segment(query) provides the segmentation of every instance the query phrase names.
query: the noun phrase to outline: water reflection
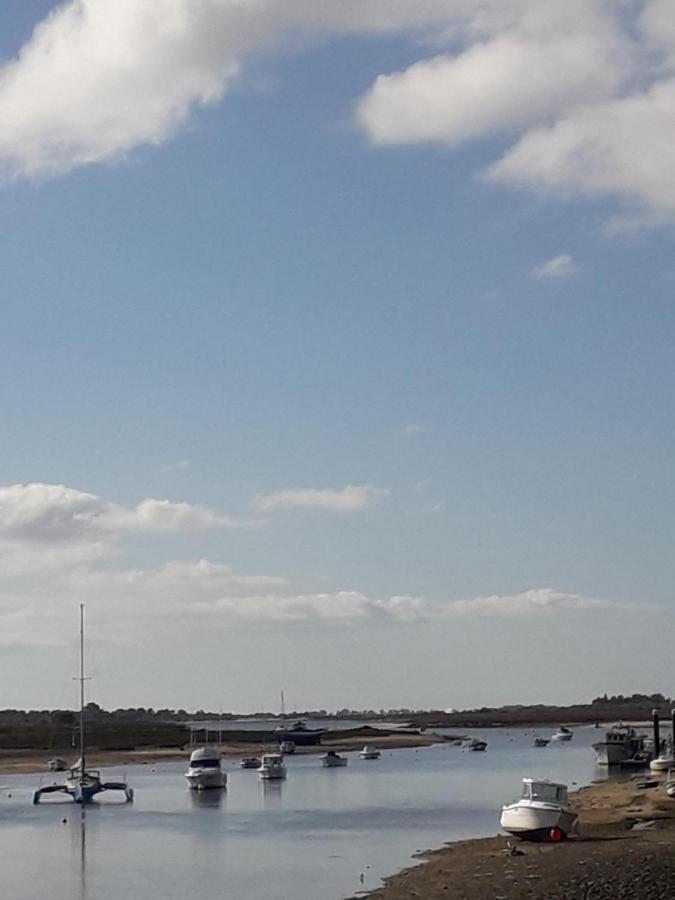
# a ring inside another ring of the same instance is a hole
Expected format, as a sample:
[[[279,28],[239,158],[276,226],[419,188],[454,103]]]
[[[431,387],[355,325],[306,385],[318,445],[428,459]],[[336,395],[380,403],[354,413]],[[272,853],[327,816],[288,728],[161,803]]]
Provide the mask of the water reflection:
[[[263,807],[266,809],[278,809],[282,807],[282,790],[283,780],[261,780],[259,783],[263,801]]]
[[[190,790],[190,797],[193,808],[219,808],[223,803],[226,793],[226,789],[211,789],[209,790]]]

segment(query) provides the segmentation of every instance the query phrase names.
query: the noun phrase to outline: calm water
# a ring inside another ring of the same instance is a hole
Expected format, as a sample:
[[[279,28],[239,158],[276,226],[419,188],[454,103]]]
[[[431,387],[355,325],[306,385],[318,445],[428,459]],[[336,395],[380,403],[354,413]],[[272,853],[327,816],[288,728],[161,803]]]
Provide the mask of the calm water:
[[[134,804],[122,805],[114,798],[86,808],[86,815],[68,800],[31,805],[31,797],[40,775],[0,776],[0,852],[3,863],[3,896],[15,900],[118,900],[248,898],[255,900],[337,900],[380,884],[380,877],[406,866],[415,851],[462,838],[497,834],[500,805],[520,794],[520,778],[527,774],[583,784],[603,774],[594,768],[591,744],[601,731],[580,727],[571,743],[533,749],[532,734],[517,730],[473,730],[490,742],[486,753],[471,753],[453,745],[385,752],[379,761],[365,762],[350,752],[347,768],[326,771],[312,755],[288,758],[288,780],[280,784],[260,784],[255,771],[243,770],[228,761],[228,792],[197,794],[187,790],[183,777],[185,762],[123,767],[105,772],[113,778],[124,773],[136,792]]]

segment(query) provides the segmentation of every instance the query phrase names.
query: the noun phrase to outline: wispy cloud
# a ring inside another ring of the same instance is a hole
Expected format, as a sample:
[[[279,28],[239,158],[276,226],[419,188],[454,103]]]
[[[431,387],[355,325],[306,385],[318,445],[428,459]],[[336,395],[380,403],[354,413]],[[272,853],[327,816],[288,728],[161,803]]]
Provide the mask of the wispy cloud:
[[[259,494],[252,499],[251,504],[254,509],[261,512],[270,512],[294,509],[301,509],[343,513],[364,510],[379,498],[387,496],[389,492],[369,485],[349,485],[341,489],[322,488],[287,489],[265,494]]]
[[[571,255],[567,254],[560,254],[542,263],[531,270],[530,277],[536,280],[553,279],[561,279],[569,277],[573,275],[578,271],[578,267]]]
[[[427,430],[424,426],[418,423],[409,423],[404,428],[404,433],[408,435],[414,435],[423,433]]]

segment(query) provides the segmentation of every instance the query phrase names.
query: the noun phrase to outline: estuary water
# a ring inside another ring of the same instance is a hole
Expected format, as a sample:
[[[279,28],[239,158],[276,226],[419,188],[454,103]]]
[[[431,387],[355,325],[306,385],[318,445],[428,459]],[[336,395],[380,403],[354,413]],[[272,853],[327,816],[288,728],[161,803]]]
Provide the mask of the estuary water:
[[[351,752],[347,768],[323,769],[316,755],[287,757],[288,777],[284,783],[261,784],[254,770],[240,770],[236,759],[227,762],[227,792],[189,792],[183,777],[187,761],[119,767],[103,771],[108,778],[125,777],[135,790],[134,804],[121,804],[114,794],[83,810],[64,798],[32,806],[32,792],[42,777],[47,784],[55,775],[0,776],[0,854],[3,861],[3,897],[19,900],[179,900],[195,896],[203,900],[338,900],[381,885],[380,878],[410,864],[414,852],[459,839],[497,834],[500,806],[519,795],[522,776],[545,777],[580,785],[607,774],[595,768],[591,744],[603,732],[586,727],[576,729],[572,742],[534,749],[532,730],[504,729],[473,730],[471,736],[482,736],[490,743],[486,752],[474,753],[449,743],[422,748],[385,751],[379,761],[364,761]],[[550,737],[550,727],[536,733]]]

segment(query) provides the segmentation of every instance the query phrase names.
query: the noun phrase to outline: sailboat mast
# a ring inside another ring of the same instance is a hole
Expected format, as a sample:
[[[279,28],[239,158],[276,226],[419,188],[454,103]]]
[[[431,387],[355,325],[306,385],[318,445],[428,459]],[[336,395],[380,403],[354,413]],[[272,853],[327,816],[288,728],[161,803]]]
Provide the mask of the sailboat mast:
[[[80,603],[80,674],[79,678],[80,684],[80,747],[81,769],[83,774],[85,770],[85,755],[84,732],[84,720],[85,690],[84,685],[85,681],[84,670],[84,604]]]

